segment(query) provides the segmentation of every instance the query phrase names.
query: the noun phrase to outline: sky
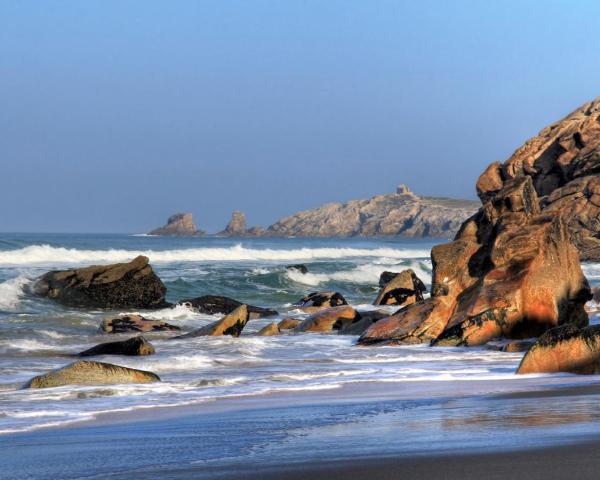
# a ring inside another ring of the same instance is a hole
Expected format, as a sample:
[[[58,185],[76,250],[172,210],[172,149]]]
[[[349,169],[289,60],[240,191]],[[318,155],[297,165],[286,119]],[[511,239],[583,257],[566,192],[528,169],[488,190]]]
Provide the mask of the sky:
[[[563,0],[467,1],[396,0],[240,1],[64,0],[58,1],[0,0],[0,232],[144,232],[163,224],[172,212],[192,211],[197,226],[211,232],[222,230],[234,209],[245,211],[249,224],[267,226],[283,216],[328,202],[362,198],[393,191],[398,183],[405,183],[419,194],[475,198],[474,181],[490,162],[506,159],[523,141],[600,93],[600,2]]]

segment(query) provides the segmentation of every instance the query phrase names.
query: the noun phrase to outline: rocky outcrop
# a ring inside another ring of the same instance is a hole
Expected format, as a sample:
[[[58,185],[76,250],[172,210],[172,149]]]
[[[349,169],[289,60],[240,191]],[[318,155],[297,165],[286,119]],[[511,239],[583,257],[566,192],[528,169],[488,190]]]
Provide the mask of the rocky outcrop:
[[[451,238],[456,232],[461,224],[477,210],[478,204],[473,201],[426,197],[420,197],[411,192],[406,186],[400,186],[396,193],[376,196],[366,200],[354,200],[344,203],[333,203],[324,205],[315,209],[300,212],[280,220],[266,229],[264,234],[268,236],[328,237],[369,236],[394,236]]]
[[[242,303],[229,297],[213,295],[206,295],[194,298],[182,300],[177,304],[183,304],[191,307],[201,313],[210,314],[229,314],[242,305]],[[278,311],[268,308],[259,307],[251,305],[246,305],[251,319],[255,319],[269,317],[278,315]]]
[[[128,308],[151,309],[162,308],[169,305],[165,300],[166,288],[150,266],[148,258],[144,256],[139,256],[130,262],[110,265],[94,266],[70,270],[48,272],[36,281],[31,289],[34,294],[52,299],[68,306],[83,308]]]
[[[28,388],[41,388],[58,387],[68,385],[97,385],[159,382],[160,378],[155,373],[128,368],[111,364],[91,361],[85,361],[81,360],[70,364],[60,369],[33,378],[28,384]]]
[[[273,322],[264,327],[260,330],[257,333],[258,336],[275,336],[280,334],[280,331],[277,323]]]
[[[353,323],[344,325],[338,330],[338,334],[345,335],[361,335],[375,323],[384,318],[386,318],[390,315],[384,311],[374,310],[376,311],[362,311],[358,312],[359,319],[355,319]]]
[[[313,292],[298,301],[293,305],[308,313],[316,312],[326,308],[334,307],[348,304],[345,298],[338,292]]]
[[[122,341],[103,343],[95,346],[78,354],[80,356],[115,355],[140,356],[150,355],[155,353],[154,347],[142,336],[138,336]]]
[[[407,269],[393,276],[381,289],[373,305],[396,305],[400,306],[409,305],[419,301],[423,300],[423,295],[427,290],[424,284],[417,276],[412,269]],[[380,275],[380,284],[382,279]]]
[[[183,335],[176,337],[178,339],[199,337],[200,336],[216,336],[229,335],[235,337],[239,337],[242,331],[249,319],[249,312],[246,305],[242,305],[233,311],[220,320]]]
[[[531,178],[543,211],[548,214],[562,218],[577,249],[582,260],[600,260],[600,154],[600,97],[579,108],[561,120],[547,127],[515,151],[513,155],[504,163],[496,162],[489,166],[477,181],[477,192],[484,203],[490,200],[507,184],[515,179],[526,176]]]
[[[151,231],[148,235],[163,236],[200,236],[205,235],[203,231],[197,229],[195,224],[193,222],[193,218],[192,213],[177,213],[168,218],[167,224]]]
[[[312,314],[300,323],[295,330],[298,332],[330,332],[335,330],[339,330],[360,320],[360,315],[350,305],[344,305],[335,307],[327,308]]]
[[[506,344],[501,347],[501,351],[509,353],[517,353],[524,352],[528,351],[535,342],[531,340],[515,340],[517,341],[512,341]]]
[[[600,325],[583,328],[579,328],[574,325],[565,325],[550,330],[543,334],[524,356],[517,370],[517,374],[545,373],[566,372],[580,374],[600,374]]]
[[[132,332],[144,332],[178,331],[181,329],[178,326],[172,325],[160,320],[150,320],[136,314],[131,314],[104,318],[99,329],[101,332],[114,334]]]
[[[439,345],[481,345],[494,338],[524,338],[536,336],[553,327],[564,324],[586,325],[588,320],[583,304],[591,297],[589,286],[581,270],[577,252],[572,244],[564,221],[560,216],[548,215],[541,210],[531,176],[523,176],[506,183],[501,190],[489,195],[480,211],[463,225],[454,242],[436,246],[432,250],[433,273],[431,298],[403,309],[393,316],[376,323],[361,336],[361,344],[388,341],[412,343],[429,342]]]

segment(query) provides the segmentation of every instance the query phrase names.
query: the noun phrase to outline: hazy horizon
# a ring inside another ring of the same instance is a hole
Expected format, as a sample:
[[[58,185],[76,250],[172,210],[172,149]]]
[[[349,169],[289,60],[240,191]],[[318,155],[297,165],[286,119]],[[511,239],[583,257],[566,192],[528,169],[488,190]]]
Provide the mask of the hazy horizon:
[[[599,94],[600,63],[595,62],[600,42],[593,34],[599,3],[546,1],[542,10],[536,2],[360,2],[181,1],[170,5],[155,1],[19,2],[0,1],[0,155],[3,169],[0,178],[1,232],[83,232],[142,233],[164,224],[171,213],[191,211],[198,227],[211,233],[223,229],[234,209],[245,212],[249,225],[267,226],[282,217],[326,203],[364,198],[393,191],[402,182],[421,195],[476,199],[474,181],[491,161],[504,160],[528,138]]]

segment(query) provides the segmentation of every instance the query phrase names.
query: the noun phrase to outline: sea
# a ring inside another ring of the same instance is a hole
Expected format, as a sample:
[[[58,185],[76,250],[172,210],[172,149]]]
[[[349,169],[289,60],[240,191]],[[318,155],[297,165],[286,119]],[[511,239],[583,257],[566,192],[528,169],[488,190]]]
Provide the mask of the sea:
[[[171,461],[221,465],[276,461],[295,462],[304,457],[369,455],[369,451],[415,453],[453,448],[507,448],[513,445],[539,445],[571,441],[598,431],[600,416],[600,377],[563,374],[515,376],[523,353],[506,353],[490,347],[468,348],[413,346],[357,346],[357,336],[309,333],[262,337],[254,334],[268,323],[285,318],[306,318],[293,304],[312,291],[339,291],[357,310],[373,310],[380,273],[411,268],[430,288],[432,264],[429,256],[431,247],[442,240],[389,238],[315,239],[293,238],[176,238],[118,234],[0,234],[0,445],[5,447],[4,461],[12,465],[6,478],[88,478],[83,473],[90,463],[84,462],[79,470],[65,460],[61,471],[50,470],[46,461],[34,467],[37,450],[23,439],[41,438],[42,432],[71,432],[104,422],[116,424],[137,419],[151,432],[161,430],[147,426],[166,417],[195,448],[180,448]],[[197,337],[170,343],[168,333],[147,334],[157,353],[146,357],[100,356],[96,360],[154,372],[162,378],[160,383],[133,385],[77,386],[32,390],[22,388],[30,378],[71,363],[73,355],[96,344],[125,337],[98,333],[101,319],[112,314],[137,313],[191,330],[219,319],[181,305],[153,311],[72,309],[30,294],[29,289],[37,277],[50,270],[129,261],[139,254],[146,255],[167,288],[168,302],[209,294],[225,295],[246,303],[277,309],[279,317],[249,321],[240,337]],[[591,285],[600,285],[600,263],[582,265]],[[125,467],[145,467],[157,461],[153,455],[141,453]],[[285,267],[299,262],[308,267],[306,274]],[[108,467],[97,460],[96,475]],[[163,443],[149,433],[145,441]],[[124,426],[119,436],[132,433]]]

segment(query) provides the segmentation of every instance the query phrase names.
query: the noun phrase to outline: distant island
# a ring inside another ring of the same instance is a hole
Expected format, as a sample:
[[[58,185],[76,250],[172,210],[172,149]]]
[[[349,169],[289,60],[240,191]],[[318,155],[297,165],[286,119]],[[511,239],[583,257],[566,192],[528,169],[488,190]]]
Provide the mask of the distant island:
[[[456,233],[463,222],[478,211],[479,203],[475,201],[433,197],[423,197],[413,193],[406,185],[400,184],[394,193],[375,196],[369,199],[332,203],[284,217],[265,229],[259,226],[247,228],[245,214],[239,211],[234,211],[231,219],[225,229],[216,235],[222,236],[243,237],[318,237],[391,236],[452,238]],[[166,225],[150,232],[149,235],[190,236],[202,235],[193,222],[191,213],[179,213],[170,217]]]

